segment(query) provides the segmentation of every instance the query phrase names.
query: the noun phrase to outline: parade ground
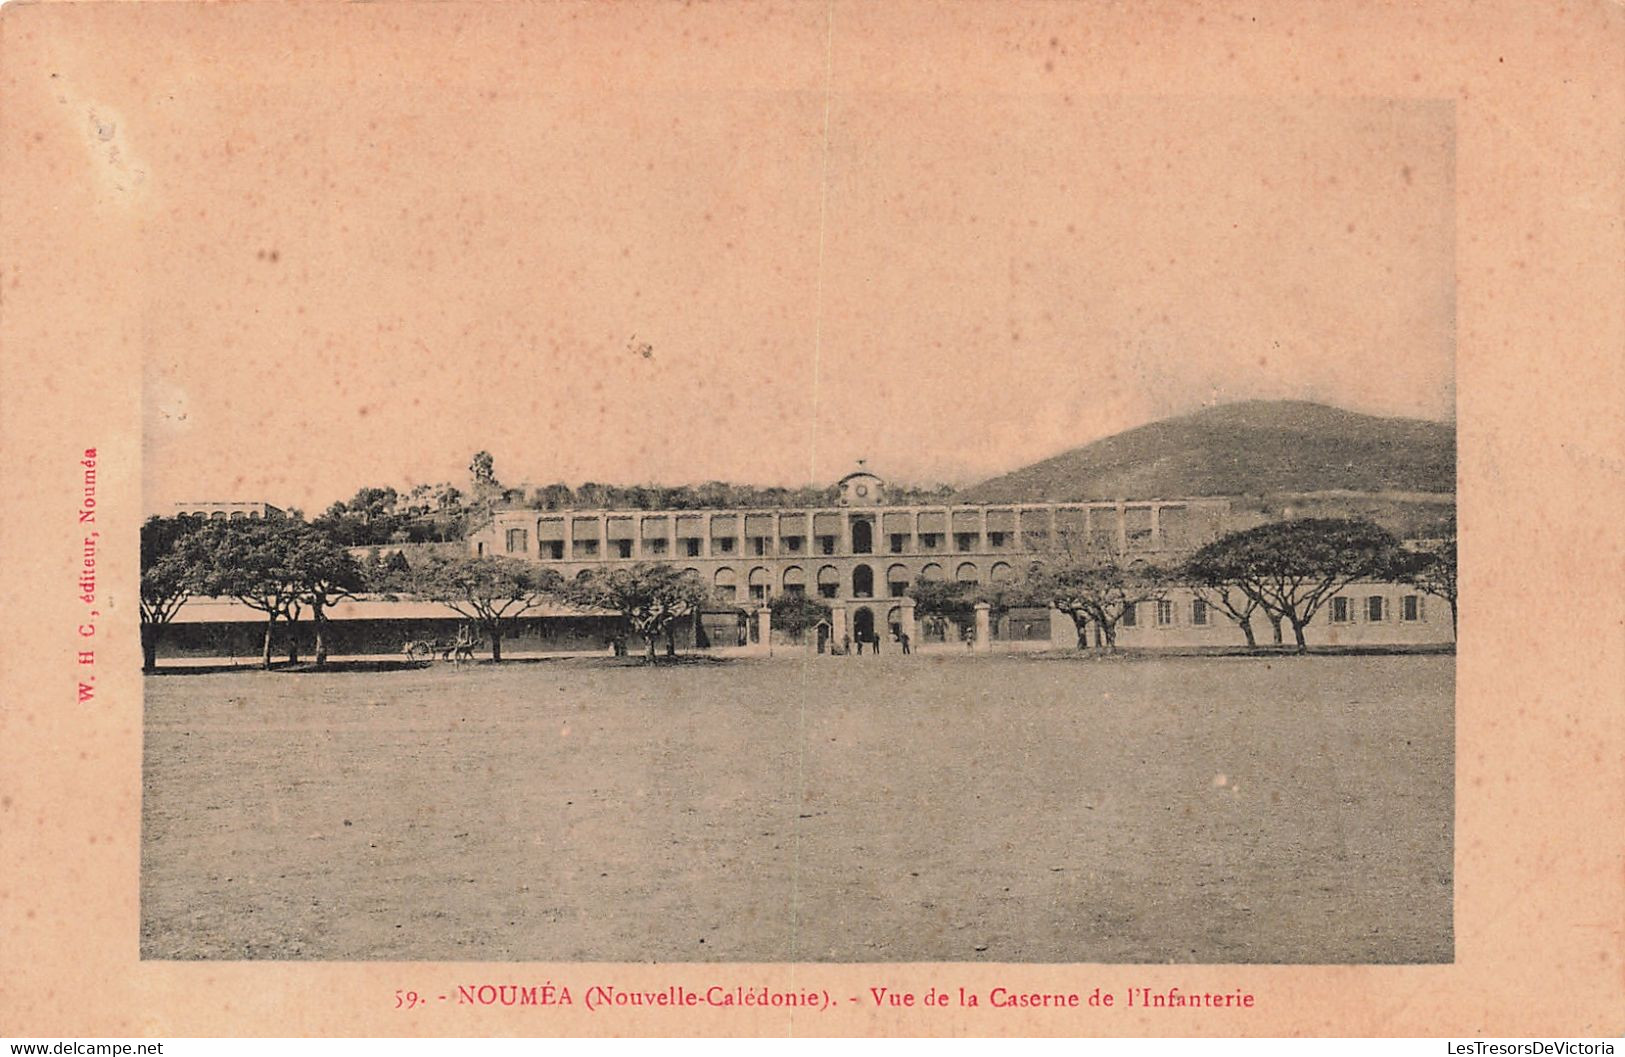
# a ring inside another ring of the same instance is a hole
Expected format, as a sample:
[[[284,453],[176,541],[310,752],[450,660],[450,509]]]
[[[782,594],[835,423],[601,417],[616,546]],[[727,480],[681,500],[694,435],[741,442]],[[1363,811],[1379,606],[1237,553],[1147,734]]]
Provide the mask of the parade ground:
[[[1067,657],[890,653],[877,657],[700,658],[654,667],[600,656],[376,671],[182,671],[146,678],[141,950],[144,958],[506,961],[1403,963],[1452,961],[1454,656],[1179,657],[1082,661]]]

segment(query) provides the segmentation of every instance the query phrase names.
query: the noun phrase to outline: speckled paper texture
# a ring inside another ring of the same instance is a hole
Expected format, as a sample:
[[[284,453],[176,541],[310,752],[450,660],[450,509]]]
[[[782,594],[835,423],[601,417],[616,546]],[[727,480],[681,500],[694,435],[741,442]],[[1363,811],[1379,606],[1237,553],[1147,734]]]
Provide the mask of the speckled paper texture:
[[[1620,502],[1625,170],[1625,9],[1614,3],[1363,4],[215,4],[11,3],[0,12],[0,540],[0,1033],[8,1036],[407,1035],[1618,1035],[1625,1025]],[[1453,961],[1417,965],[661,964],[168,961],[141,958],[142,715],[135,536],[148,496],[215,498],[253,482],[316,505],[393,471],[387,453],[433,444],[454,477],[470,451],[551,430],[558,479],[687,479],[722,422],[745,420],[723,471],[740,479],[825,481],[899,430],[920,438],[903,478],[984,477],[1213,396],[1324,397],[1362,406],[1399,389],[1415,397],[1390,413],[1456,419],[1465,600],[1456,681]],[[1082,992],[1148,987],[1254,994],[1251,1010],[877,1008],[846,995],[994,988]],[[585,1009],[581,993],[591,986],[829,990],[835,1010]],[[397,992],[547,981],[573,989],[570,1009],[441,1004],[403,1013]],[[83,452],[96,450],[97,615],[81,602]],[[1103,261],[1131,244],[1146,273],[1134,282]],[[94,640],[95,697],[77,700],[85,642]],[[1035,399],[1058,385],[1084,394],[1074,406]],[[1146,187],[1185,205],[1152,215]],[[956,430],[962,420],[1002,423],[981,437]]]

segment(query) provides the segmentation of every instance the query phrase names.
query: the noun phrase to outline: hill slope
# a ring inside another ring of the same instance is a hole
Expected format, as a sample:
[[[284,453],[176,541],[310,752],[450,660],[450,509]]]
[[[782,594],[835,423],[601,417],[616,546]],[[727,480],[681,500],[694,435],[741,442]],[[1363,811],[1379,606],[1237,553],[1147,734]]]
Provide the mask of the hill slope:
[[[1453,424],[1406,418],[1381,418],[1308,402],[1250,401],[1214,407],[1138,427],[972,486],[955,498],[967,502],[1058,501],[1221,495],[1235,496],[1338,491],[1358,492],[1453,493],[1455,489],[1455,432]]]

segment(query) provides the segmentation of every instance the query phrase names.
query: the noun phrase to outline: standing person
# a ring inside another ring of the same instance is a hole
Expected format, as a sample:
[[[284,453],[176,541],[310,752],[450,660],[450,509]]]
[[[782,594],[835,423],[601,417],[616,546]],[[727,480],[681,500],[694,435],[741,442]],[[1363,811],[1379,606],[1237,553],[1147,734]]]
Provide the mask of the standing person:
[[[900,632],[900,636],[901,651],[903,655],[909,655],[911,652],[911,645],[910,636],[905,632]]]
[[[871,634],[871,641],[873,649],[873,653],[878,656],[881,652],[882,636],[877,632]]]
[[[842,643],[842,655],[848,655],[851,651],[851,639],[849,634],[843,632]]]

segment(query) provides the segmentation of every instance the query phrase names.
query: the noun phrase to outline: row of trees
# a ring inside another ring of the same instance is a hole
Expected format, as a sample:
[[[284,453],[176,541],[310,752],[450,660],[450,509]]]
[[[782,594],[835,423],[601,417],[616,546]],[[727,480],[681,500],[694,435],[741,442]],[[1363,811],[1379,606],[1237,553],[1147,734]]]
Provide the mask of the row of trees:
[[[407,543],[459,541],[495,507],[517,498],[496,479],[492,456],[483,450],[471,458],[468,481],[462,488],[449,482],[420,484],[403,493],[390,486],[362,486],[350,499],[335,502],[311,522],[313,527],[343,546],[366,546]]]
[[[665,636],[669,653],[675,651],[675,626],[711,601],[711,591],[695,574],[654,562],[602,569],[566,582],[554,571],[512,558],[428,555],[415,568],[396,557],[370,568],[316,527],[299,520],[216,521],[185,516],[149,518],[141,532],[141,621],[144,669],[154,670],[159,629],[173,619],[189,597],[229,597],[266,615],[261,662],[270,669],[278,628],[283,629],[288,661],[299,662],[299,640],[294,628],[307,612],[315,627],[314,659],[317,666],[327,663],[327,612],[340,601],[356,597],[386,579],[393,595],[408,595],[438,603],[477,625],[489,643],[493,661],[500,661],[502,641],[517,618],[551,603],[618,614],[632,633],[646,639],[648,659],[654,660],[656,640]]]
[[[141,530],[141,605],[143,660],[147,671],[155,667],[158,627],[171,621],[186,600],[193,596],[229,596],[267,616],[262,655],[265,666],[269,667],[277,623],[292,624],[308,609],[316,625],[316,662],[326,663],[326,610],[365,588],[359,564],[343,547],[309,524],[299,520],[213,521],[183,515],[175,518],[151,517]],[[288,636],[289,661],[298,661],[297,637]]]
[[[1115,649],[1118,628],[1131,607],[1164,599],[1172,588],[1183,587],[1238,625],[1249,647],[1258,645],[1252,618],[1260,614],[1271,626],[1275,645],[1283,644],[1283,625],[1291,628],[1297,649],[1307,650],[1305,628],[1333,597],[1359,581],[1406,583],[1449,604],[1454,628],[1458,613],[1455,538],[1407,547],[1385,530],[1369,522],[1343,519],[1303,519],[1270,523],[1218,538],[1175,566],[1165,566],[1107,551],[1085,554],[1070,551],[1063,540],[1019,581],[991,586],[921,581],[909,588],[919,614],[967,622],[978,602],[985,602],[996,616],[1015,606],[1041,606],[1059,610],[1074,621],[1080,649],[1094,648]]]
[[[573,488],[560,482],[532,489],[504,489],[503,500],[507,504],[541,510],[598,509],[666,510],[804,507],[834,505],[840,492],[835,487],[811,488],[758,487],[714,481],[696,485],[663,486],[647,485],[618,485],[587,482]],[[940,485],[927,489],[891,487],[887,497],[894,503],[945,503],[955,494],[951,486]]]
[[[552,603],[618,614],[630,633],[643,638],[651,662],[661,637],[672,654],[677,624],[715,600],[700,576],[662,563],[605,566],[566,582],[555,571],[511,558],[428,555],[413,568],[397,554],[384,562],[360,562],[326,533],[300,520],[210,521],[184,516],[149,519],[141,536],[143,663],[155,667],[157,633],[191,596],[231,597],[267,616],[261,662],[269,668],[278,624],[287,628],[287,659],[298,661],[298,637],[291,631],[307,611],[315,624],[315,663],[327,661],[327,612],[338,602],[372,589],[434,601],[477,624],[489,641],[493,660],[501,661],[501,642],[516,618]],[[1306,650],[1305,628],[1328,602],[1351,584],[1368,581],[1405,582],[1446,602],[1457,619],[1455,540],[1410,548],[1367,521],[1303,519],[1273,523],[1221,537],[1171,568],[1109,552],[1076,554],[1061,544],[1016,582],[987,585],[922,580],[909,587],[918,615],[969,623],[977,603],[987,603],[996,615],[1018,606],[1052,607],[1072,618],[1081,648],[1115,649],[1118,629],[1129,607],[1162,599],[1176,586],[1186,587],[1238,625],[1250,647],[1257,642],[1252,618],[1262,613],[1281,645],[1284,625],[1291,628],[1297,648]],[[830,617],[828,606],[817,599],[786,595],[772,599],[775,625],[795,635]]]
[[[1304,628],[1329,601],[1350,584],[1363,581],[1385,581],[1411,584],[1422,592],[1442,599],[1450,606],[1453,630],[1457,619],[1456,554],[1454,537],[1408,548],[1384,530],[1368,522],[1339,519],[1306,519],[1271,523],[1220,538],[1201,549],[1177,570],[1179,577],[1240,626],[1249,645],[1257,644],[1250,623],[1251,614],[1261,610],[1273,627],[1275,643],[1281,643],[1281,623],[1291,626],[1298,649],[1306,648]]]

